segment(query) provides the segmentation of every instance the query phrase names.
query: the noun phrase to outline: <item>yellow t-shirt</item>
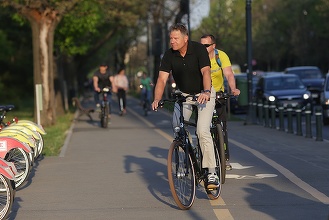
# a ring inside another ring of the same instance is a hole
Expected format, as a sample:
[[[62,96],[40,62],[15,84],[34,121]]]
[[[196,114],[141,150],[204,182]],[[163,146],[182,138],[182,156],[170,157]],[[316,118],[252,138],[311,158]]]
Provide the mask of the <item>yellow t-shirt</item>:
[[[222,68],[220,68],[216,60],[216,57],[215,57],[210,60],[211,64],[211,71],[212,85],[214,88],[216,92],[223,91],[224,91],[224,81],[222,69],[223,68],[231,66],[231,63],[229,58],[227,54],[224,52],[220,50],[218,50],[219,54],[219,60],[220,58]]]

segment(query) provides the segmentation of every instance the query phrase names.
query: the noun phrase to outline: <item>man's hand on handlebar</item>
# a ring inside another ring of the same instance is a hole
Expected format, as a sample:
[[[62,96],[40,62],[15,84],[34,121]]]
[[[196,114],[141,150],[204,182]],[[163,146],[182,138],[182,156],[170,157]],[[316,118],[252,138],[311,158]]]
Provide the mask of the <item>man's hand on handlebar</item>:
[[[210,93],[208,92],[204,92],[202,93],[198,96],[197,101],[198,103],[203,104],[207,103],[208,100],[210,100]]]
[[[159,100],[157,100],[155,99],[152,103],[152,110],[157,111],[157,109],[159,106]]]
[[[235,89],[231,90],[231,93],[235,96],[239,96],[240,94],[240,90],[238,89]]]

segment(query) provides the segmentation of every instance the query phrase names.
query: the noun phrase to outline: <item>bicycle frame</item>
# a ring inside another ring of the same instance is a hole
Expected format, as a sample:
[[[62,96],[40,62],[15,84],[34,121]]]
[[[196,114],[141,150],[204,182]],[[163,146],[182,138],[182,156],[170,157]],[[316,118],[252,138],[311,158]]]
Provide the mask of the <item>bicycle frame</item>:
[[[193,95],[188,95],[184,97],[181,93],[174,93],[174,100],[163,100],[159,102],[159,106],[162,106],[164,102],[175,102],[175,108],[179,107],[179,115],[177,125],[175,125],[174,129],[176,136],[169,149],[167,164],[169,185],[174,199],[179,208],[183,209],[189,209],[192,205],[194,201],[196,189],[195,187],[199,185],[203,181],[205,184],[205,190],[209,198],[213,200],[218,198],[221,190],[221,186],[214,188],[208,188],[208,173],[206,168],[202,168],[202,152],[200,146],[198,136],[197,138],[196,147],[192,146],[189,133],[187,126],[191,126],[195,127],[197,126],[195,122],[185,121],[183,114],[183,104],[187,98],[192,97],[192,101],[196,101],[197,97]],[[219,155],[217,150],[215,147],[216,172],[219,173],[221,168]],[[196,119],[198,116],[197,111],[193,110],[196,114]],[[174,110],[174,118],[176,113],[178,112]]]
[[[185,126],[183,112],[183,102],[176,102],[179,106],[180,110],[179,123],[179,128],[174,128],[175,132],[180,133],[175,138],[176,141],[180,141],[185,149],[185,161],[186,159],[187,161],[190,154],[191,156],[190,151],[192,151],[192,147],[188,137],[187,132]],[[188,162],[187,165],[185,169],[185,175],[186,175],[190,174],[188,173],[189,167],[190,169]],[[194,163],[196,158],[195,159],[194,154],[191,158]]]
[[[179,93],[176,98],[176,102],[179,106],[180,115],[179,116],[179,126],[173,129],[179,134],[175,137],[174,141],[179,141],[185,149],[185,160],[188,160],[190,155],[193,164],[193,168],[196,175],[196,182],[199,183],[202,181],[204,175],[202,173],[201,161],[202,157],[197,158],[197,157],[192,147],[192,143],[190,143],[189,135],[187,129],[186,131],[186,126],[189,126],[196,127],[196,123],[191,122],[187,121],[184,120],[183,111],[183,102],[185,102],[187,97],[192,97],[193,100],[197,98],[196,96],[179,97]],[[198,152],[202,155],[201,150],[199,143],[198,136],[195,148]],[[185,175],[189,175],[189,163],[187,163],[186,166],[185,171]],[[193,110],[196,112],[196,119],[197,117],[197,111]]]
[[[15,175],[17,174],[17,170],[13,163],[12,162],[8,162],[1,158],[0,159],[0,174],[4,175],[7,178],[11,180],[15,180],[16,179]]]

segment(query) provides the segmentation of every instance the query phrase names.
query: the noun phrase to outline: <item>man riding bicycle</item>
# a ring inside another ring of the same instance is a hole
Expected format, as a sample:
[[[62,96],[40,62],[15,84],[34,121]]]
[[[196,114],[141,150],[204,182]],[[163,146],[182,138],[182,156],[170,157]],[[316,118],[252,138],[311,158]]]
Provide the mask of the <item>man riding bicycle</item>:
[[[203,156],[202,167],[204,168],[208,168],[208,175],[207,188],[217,188],[219,185],[219,179],[215,171],[216,163],[213,142],[210,131],[210,126],[215,105],[215,91],[212,87],[211,82],[210,62],[206,48],[202,44],[193,41],[189,41],[188,31],[185,25],[180,23],[173,25],[170,29],[170,42],[171,48],[167,50],[162,58],[159,70],[159,74],[155,89],[154,100],[152,104],[152,109],[157,110],[159,101],[162,97],[166,83],[170,73],[172,74],[179,90],[180,90],[185,94],[194,94],[198,97],[196,101],[189,100],[183,104],[183,114],[186,121],[191,117],[193,105],[197,106],[198,112],[198,118],[196,131],[198,136]],[[173,118],[174,127],[176,122],[174,116]],[[178,113],[176,106],[174,115]]]
[[[210,34],[202,36],[200,40],[201,43],[206,46],[210,60],[211,64],[211,72],[212,84],[216,92],[224,92],[224,80],[223,75],[226,78],[231,92],[234,96],[238,96],[240,94],[240,90],[236,88],[235,78],[232,69],[230,60],[226,53],[223,51],[216,49],[216,40],[214,36]],[[215,108],[216,108],[218,115],[225,124],[224,126],[226,129],[226,105],[217,103]],[[226,163],[226,169],[230,169],[232,168],[228,161],[229,157],[228,156]],[[226,147],[228,152],[228,146],[226,146]]]
[[[94,98],[96,105],[97,110],[100,111],[100,104],[99,95],[101,92],[103,88],[107,87],[111,88],[112,84],[113,80],[113,75],[107,70],[108,68],[107,64],[103,63],[99,66],[99,70],[96,71],[93,76],[94,96]],[[109,105],[111,105],[111,100],[112,92],[110,88],[109,92],[107,92],[107,94]],[[111,112],[108,113],[111,114]]]
[[[147,76],[146,72],[143,72],[142,76],[140,80],[141,90],[141,97],[140,95],[141,103],[143,103],[145,101],[148,105],[146,106],[149,106],[151,98],[152,89],[153,83],[150,77]]]

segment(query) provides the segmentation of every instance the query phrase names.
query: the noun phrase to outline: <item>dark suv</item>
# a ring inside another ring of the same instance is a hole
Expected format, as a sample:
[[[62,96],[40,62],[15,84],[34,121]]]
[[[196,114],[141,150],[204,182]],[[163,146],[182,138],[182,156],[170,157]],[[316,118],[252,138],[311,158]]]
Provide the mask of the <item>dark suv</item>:
[[[313,101],[315,101],[315,104],[320,104],[320,95],[322,91],[323,88],[324,78],[319,68],[315,66],[297,66],[295,67],[290,67],[285,69],[284,73],[291,74],[296,74],[311,93]]]
[[[308,91],[299,78],[299,77],[293,74],[272,74],[270,75],[266,75],[261,77],[258,82],[255,88],[254,97],[258,100],[266,101],[275,103],[277,107],[281,104],[286,108],[289,103],[294,109],[298,104],[302,109],[309,103],[311,103],[311,93]],[[275,110],[278,111],[278,109]]]

